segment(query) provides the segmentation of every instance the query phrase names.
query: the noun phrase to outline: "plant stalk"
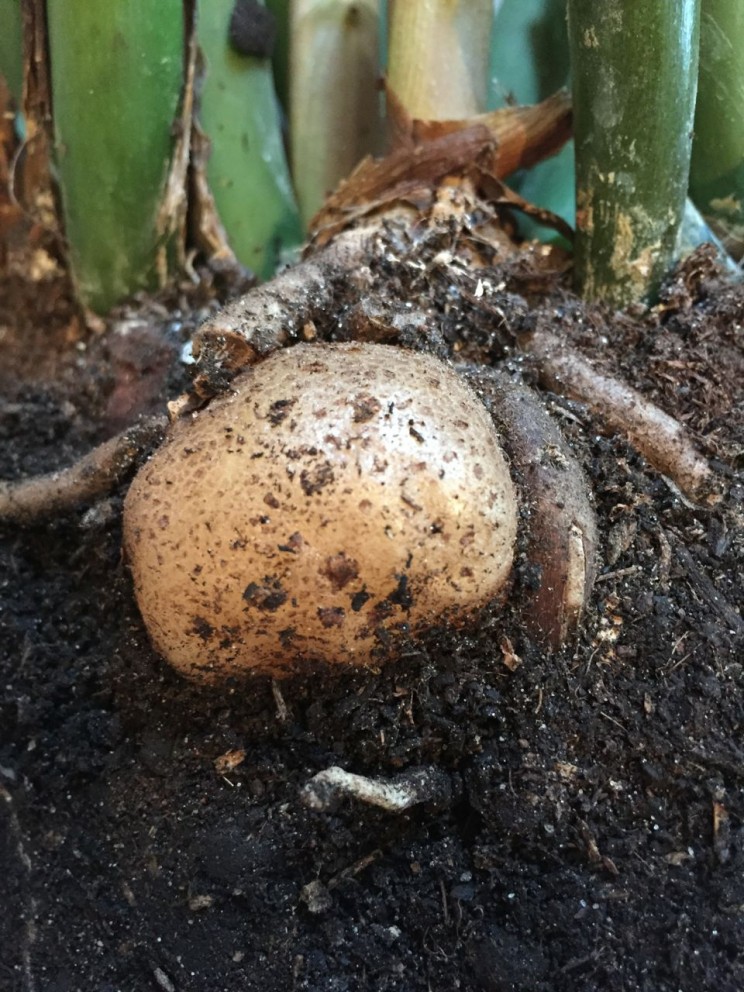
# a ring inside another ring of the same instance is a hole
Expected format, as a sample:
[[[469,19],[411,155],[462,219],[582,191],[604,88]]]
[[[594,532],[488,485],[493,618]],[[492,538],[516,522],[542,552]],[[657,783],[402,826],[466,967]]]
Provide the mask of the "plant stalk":
[[[378,34],[379,0],[295,0],[292,6],[291,33],[291,125],[290,134],[293,177],[303,219],[307,223],[321,206],[325,198],[352,170],[364,156],[381,150],[383,130],[378,87]]]
[[[289,101],[289,42],[290,0],[266,0],[266,5],[274,16],[277,30],[275,46],[272,61],[275,91],[280,102],[286,113]]]
[[[163,212],[176,147],[173,133],[183,81],[184,18],[181,0],[161,0],[156,6],[146,0],[112,3],[108,0],[47,0],[56,158],[70,262],[79,298],[85,305],[102,312],[133,292],[163,284],[176,265],[180,254],[179,229],[183,219],[183,197],[168,217]]]
[[[728,251],[736,260],[744,256],[744,4],[739,0],[702,0],[700,46],[700,68],[690,180],[691,196],[708,223],[719,236]]]
[[[240,262],[265,279],[273,274],[283,249],[298,244],[301,239],[301,230],[282,142],[278,103],[274,92],[271,66],[268,59],[240,54],[229,45],[228,34],[234,0],[203,0],[198,4],[197,37],[204,64],[200,84],[197,117],[211,145],[206,168],[206,175],[216,209],[232,249]]]
[[[23,76],[22,16],[21,7],[21,0],[0,0],[0,75],[4,76],[7,86],[16,106],[20,105],[22,96]]]
[[[575,250],[575,278],[578,290],[585,298],[598,298],[617,306],[652,297],[675,258],[687,190],[696,84],[700,0],[657,0],[652,4],[623,0],[568,0],[568,25],[572,72],[576,166],[577,228]]]

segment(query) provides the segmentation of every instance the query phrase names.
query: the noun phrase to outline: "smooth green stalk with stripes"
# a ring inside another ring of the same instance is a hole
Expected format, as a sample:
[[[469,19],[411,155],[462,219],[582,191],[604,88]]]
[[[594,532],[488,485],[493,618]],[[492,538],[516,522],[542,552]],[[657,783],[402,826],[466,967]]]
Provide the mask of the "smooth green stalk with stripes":
[[[688,184],[698,56],[699,0],[659,0],[652,4],[619,0],[568,0],[568,22],[574,104],[577,224],[575,247],[576,288],[587,298],[600,298],[616,306],[652,297],[676,256]]]

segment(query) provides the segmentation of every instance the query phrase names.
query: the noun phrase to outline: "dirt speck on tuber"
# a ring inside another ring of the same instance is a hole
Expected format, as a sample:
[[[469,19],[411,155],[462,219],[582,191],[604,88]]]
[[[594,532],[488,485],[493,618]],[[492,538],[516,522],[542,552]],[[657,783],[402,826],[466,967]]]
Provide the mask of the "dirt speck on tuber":
[[[459,625],[481,606],[501,595],[510,574],[517,526],[516,496],[497,430],[480,400],[452,369],[432,357],[374,344],[311,344],[280,351],[234,380],[231,392],[174,425],[165,442],[134,480],[124,507],[124,540],[140,610],[156,649],[185,676],[210,680],[255,670],[280,677],[315,659],[350,665],[375,665],[431,624],[446,618]]]

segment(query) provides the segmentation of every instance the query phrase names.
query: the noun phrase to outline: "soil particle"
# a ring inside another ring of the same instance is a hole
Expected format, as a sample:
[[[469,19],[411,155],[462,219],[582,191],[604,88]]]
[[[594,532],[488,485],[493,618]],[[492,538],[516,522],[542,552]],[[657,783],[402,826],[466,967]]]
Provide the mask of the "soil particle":
[[[329,580],[334,591],[338,591],[345,587],[349,582],[358,577],[359,571],[358,563],[352,558],[348,556],[343,552],[339,552],[338,554],[327,558],[324,566],[320,572]]]
[[[322,461],[308,469],[303,469],[300,473],[300,484],[303,491],[307,497],[317,494],[334,481],[334,473],[332,464],[327,461]]]
[[[288,599],[288,594],[283,588],[279,579],[274,576],[265,576],[261,582],[252,582],[244,589],[243,598],[249,605],[254,606],[259,610],[273,613],[281,607]]]
[[[296,399],[285,399],[278,400],[271,404],[268,414],[269,422],[274,426],[281,424],[291,411],[292,406],[296,403]]]

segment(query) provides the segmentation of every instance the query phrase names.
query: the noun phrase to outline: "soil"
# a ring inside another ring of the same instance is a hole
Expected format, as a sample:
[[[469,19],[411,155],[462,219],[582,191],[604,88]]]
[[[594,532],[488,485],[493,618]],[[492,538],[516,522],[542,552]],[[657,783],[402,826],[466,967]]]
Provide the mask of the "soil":
[[[577,642],[552,655],[537,648],[512,614],[487,613],[473,632],[439,631],[380,672],[306,674],[274,686],[266,678],[209,689],[184,682],[150,648],[120,551],[122,490],[97,505],[34,528],[5,527],[0,534],[2,701],[0,707],[0,990],[32,992],[233,992],[237,990],[551,992],[737,992],[744,987],[744,619],[744,481],[744,289],[722,283],[703,252],[674,276],[657,307],[616,314],[582,304],[567,291],[565,278],[530,252],[493,268],[490,310],[456,280],[382,258],[369,260],[373,282],[389,300],[410,302],[438,319],[411,323],[406,341],[471,361],[500,363],[534,381],[529,359],[517,354],[514,335],[539,323],[567,336],[601,368],[623,378],[689,425],[726,485],[716,505],[695,507],[587,410],[558,396],[540,393],[580,460],[594,490],[601,535],[599,577]],[[84,330],[59,279],[37,286],[7,285],[3,311],[0,477],[12,478],[61,467],[131,420],[178,394],[189,377],[180,352],[196,324],[217,306],[212,288],[189,288],[122,308],[96,334]],[[344,798],[322,813],[300,804],[301,788],[316,772],[333,766],[386,779],[414,767],[433,766],[449,774],[454,801],[393,814]],[[329,327],[352,326],[359,284],[329,317]]]

